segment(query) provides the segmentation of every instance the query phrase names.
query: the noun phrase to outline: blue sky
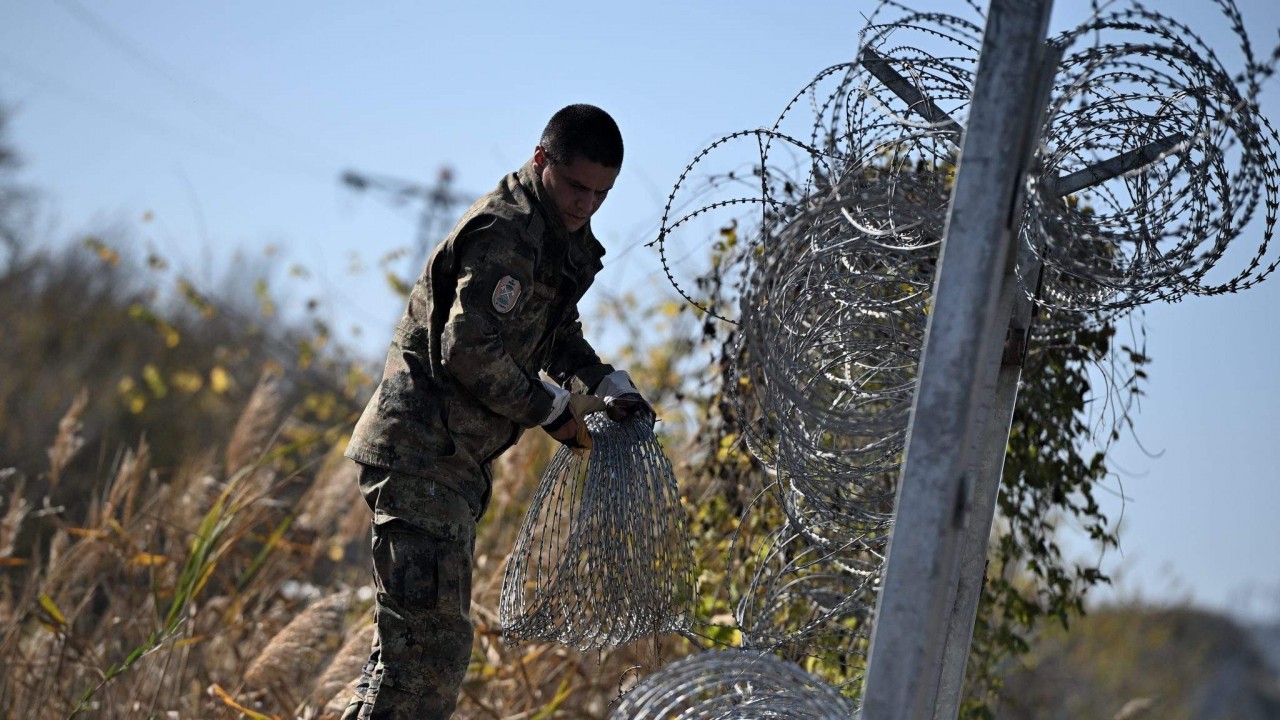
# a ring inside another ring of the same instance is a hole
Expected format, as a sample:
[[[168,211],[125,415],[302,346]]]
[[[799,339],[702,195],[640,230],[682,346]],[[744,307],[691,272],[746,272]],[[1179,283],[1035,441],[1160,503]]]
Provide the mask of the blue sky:
[[[401,307],[375,269],[379,258],[413,243],[417,210],[350,193],[337,180],[346,168],[431,183],[443,165],[454,168],[455,190],[480,194],[529,157],[545,118],[565,103],[590,101],[611,111],[624,131],[628,155],[619,183],[593,224],[611,253],[588,303],[610,293],[667,291],[656,253],[642,246],[656,235],[666,196],[685,165],[707,144],[732,131],[770,125],[787,101],[822,68],[851,59],[869,2],[602,3],[266,2],[177,3],[154,0],[0,0],[0,99],[11,112],[9,139],[26,159],[21,179],[42,192],[48,238],[64,240],[115,226],[136,240],[136,252],[157,251],[206,286],[218,283],[236,252],[254,258],[273,245],[279,266],[304,265],[310,278],[279,278],[280,288],[296,301],[315,296],[336,331],[372,357],[379,356]],[[1121,551],[1107,560],[1119,584],[1103,597],[1193,601],[1254,616],[1280,617],[1280,468],[1273,459],[1280,420],[1275,309],[1280,308],[1280,291],[1274,279],[1247,293],[1152,308],[1145,314],[1151,377],[1137,424],[1142,446],[1126,439],[1113,455],[1126,496]],[[1228,60],[1235,55],[1207,0],[1161,3],[1161,9],[1192,24]],[[1263,51],[1279,42],[1280,12],[1273,0],[1243,0],[1241,9]],[[1078,22],[1085,4],[1058,1],[1054,29]],[[1264,111],[1280,122],[1280,81],[1264,92]],[[956,0],[940,0],[920,7],[959,12]],[[1120,501],[1108,495],[1103,506],[1118,518]],[[676,256],[701,257],[695,246]]]

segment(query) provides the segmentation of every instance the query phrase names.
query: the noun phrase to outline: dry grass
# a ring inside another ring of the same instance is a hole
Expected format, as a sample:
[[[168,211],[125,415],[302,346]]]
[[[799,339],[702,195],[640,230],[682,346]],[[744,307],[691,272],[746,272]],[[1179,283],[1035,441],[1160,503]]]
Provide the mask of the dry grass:
[[[277,707],[297,707],[303,698],[299,693],[308,690],[305,686],[299,686],[298,678],[312,678],[336,649],[342,636],[345,624],[345,616],[351,601],[351,592],[342,591],[311,604],[276,634],[249,665],[244,676],[244,686],[248,693],[273,698]]]
[[[89,397],[87,390],[82,389],[58,424],[58,431],[54,442],[48,451],[50,462],[48,477],[51,486],[58,487],[63,471],[83,446],[84,440],[81,434],[83,427],[81,418],[88,404]]]
[[[11,469],[0,470],[0,481],[12,482],[12,486],[6,500],[4,514],[0,519],[0,560],[10,567],[25,565],[27,560],[15,557],[18,533],[27,515],[31,509],[31,503],[24,498],[25,483],[23,478]]]
[[[340,715],[352,695],[362,669],[368,658],[375,632],[371,613],[352,626],[343,643],[312,687],[309,704],[313,708],[319,709],[322,715],[330,714]]]
[[[106,497],[100,506],[96,504],[90,508],[89,524],[94,525],[101,524],[103,518],[114,518],[123,526],[129,526],[133,521],[140,491],[150,468],[150,449],[144,437],[139,443],[137,450],[127,449],[119,463],[116,471],[106,490]]]
[[[281,424],[285,412],[282,383],[282,376],[277,372],[269,369],[263,372],[233,430],[225,454],[226,471],[228,475],[255,464],[268,449]]]
[[[369,583],[368,510],[356,490],[354,465],[341,457],[342,441],[284,447],[279,427],[289,421],[275,377],[267,373],[248,399],[226,449],[210,448],[160,475],[152,466],[152,451],[145,439],[119,453],[98,479],[73,476],[80,400],[66,413],[50,456],[64,486],[86,487],[92,498],[82,519],[30,502],[29,483],[16,473],[5,474],[0,532],[0,655],[6,658],[0,678],[0,718],[134,717],[269,718],[336,718],[346,704],[372,641]],[[507,645],[499,635],[496,611],[504,566],[530,495],[553,447],[541,434],[530,434],[497,464],[493,501],[478,534],[473,603],[477,634],[457,718],[604,718],[624,679],[688,649],[679,640],[587,655],[551,644]],[[40,538],[28,559],[14,555],[25,532]],[[38,486],[51,488],[50,477],[40,477]]]
[[[95,251],[61,256],[34,254],[0,269],[0,294],[11,311],[0,316],[0,361],[0,440],[6,452],[0,477],[0,718],[316,718],[336,715],[345,705],[371,642],[369,512],[356,489],[354,465],[340,456],[345,437],[374,380],[336,348],[321,354],[328,330],[290,328],[235,310],[235,303],[167,309],[150,288],[161,276],[117,258],[104,238]],[[549,645],[509,646],[498,636],[496,610],[504,566],[530,495],[553,447],[541,433],[531,433],[498,463],[493,503],[479,530],[473,603],[478,633],[458,718],[603,718],[629,666],[658,664],[650,646],[589,655]],[[304,341],[315,352],[304,365],[288,353]],[[684,651],[670,640],[664,654]]]
[[[277,385],[267,377],[253,394],[236,426],[235,441],[223,455],[240,472],[224,473],[213,463],[214,453],[190,458],[162,484],[153,471],[147,442],[121,453],[101,482],[64,473],[78,448],[80,398],[66,414],[50,454],[50,472],[36,486],[50,489],[56,472],[62,486],[86,487],[94,498],[83,518],[69,518],[58,505],[34,509],[24,477],[7,473],[0,539],[0,620],[0,652],[6,659],[0,679],[0,718],[67,717],[78,712],[92,717],[127,718],[173,712],[182,717],[241,717],[213,688],[230,688],[234,702],[258,705],[269,715],[289,716],[311,693],[310,681],[342,643],[351,587],[332,587],[302,595],[282,591],[289,581],[305,584],[315,563],[311,546],[292,540],[276,496],[281,485],[272,424],[282,422]],[[342,519],[331,511],[313,530],[332,533]],[[15,556],[24,536],[36,538],[30,558]],[[290,458],[296,467],[316,463],[297,455],[315,447]],[[350,565],[367,570],[365,558],[354,557]],[[306,598],[318,592],[328,599],[310,604]],[[310,478],[293,475],[291,481],[309,485]]]
[[[342,517],[353,510],[353,506],[362,503],[357,487],[357,465],[336,452],[327,457],[314,482],[299,503],[300,510],[297,521],[298,529],[320,534],[341,524]]]

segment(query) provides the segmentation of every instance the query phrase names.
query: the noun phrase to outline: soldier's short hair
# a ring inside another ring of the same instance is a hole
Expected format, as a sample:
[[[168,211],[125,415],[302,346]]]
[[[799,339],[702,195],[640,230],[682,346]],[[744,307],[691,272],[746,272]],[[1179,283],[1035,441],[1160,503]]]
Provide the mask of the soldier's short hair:
[[[611,168],[620,168],[623,160],[623,140],[617,125],[610,115],[598,107],[588,104],[572,104],[561,109],[552,116],[542,133],[540,144],[552,165],[567,165],[580,158]]]

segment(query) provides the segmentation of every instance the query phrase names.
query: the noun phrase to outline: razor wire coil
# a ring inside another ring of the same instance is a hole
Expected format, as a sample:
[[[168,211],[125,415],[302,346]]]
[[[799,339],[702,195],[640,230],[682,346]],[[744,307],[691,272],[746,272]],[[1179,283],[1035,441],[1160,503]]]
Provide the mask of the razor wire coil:
[[[747,647],[802,652],[839,636],[849,648],[869,629],[936,272],[982,35],[982,18],[932,14],[889,1],[880,4],[860,35],[859,60],[825,69],[792,98],[771,128],[734,132],[709,145],[685,167],[668,197],[656,245],[669,281],[688,302],[738,327],[729,393],[750,452],[770,470],[787,519],[755,556],[755,569],[733,612]],[[1213,0],[1240,43],[1245,70],[1234,75],[1188,25],[1135,3],[1112,3],[1052,42],[1061,51],[1032,165],[1026,174],[1019,237],[1040,265],[1018,282],[1037,307],[1031,342],[1070,343],[1074,329],[1110,322],[1147,303],[1242,291],[1267,278],[1280,263],[1271,244],[1280,192],[1277,132],[1259,110],[1261,82],[1275,73],[1280,47],[1265,57],[1254,52],[1234,0]],[[725,229],[752,228],[721,263],[738,271],[735,302],[699,297],[676,278],[668,253],[680,239],[726,214]],[[681,683],[673,673],[668,698],[688,697],[698,689],[692,674]],[[742,156],[752,157],[750,175],[741,172]],[[743,211],[756,212],[754,221],[739,223]],[[1099,365],[1102,375],[1123,371]]]
[[[611,720],[757,720],[774,719],[801,720],[845,720],[853,715],[854,704],[821,679],[806,672],[793,663],[763,653],[734,650],[704,652],[689,656],[667,666],[646,678],[623,697],[610,716]]]
[[[501,629],[507,639],[555,641],[582,649],[623,644],[645,636],[685,630],[692,619],[695,585],[691,537],[672,468],[647,418],[637,416],[615,423],[599,411],[585,419],[593,442],[590,452],[577,452],[562,445],[552,458],[531,501],[505,571],[499,610]]]
[[[657,245],[675,289],[701,309],[739,325],[736,400],[750,451],[779,474],[793,519],[859,532],[891,521],[886,505],[899,467],[931,291],[982,32],[979,21],[883,2],[861,34],[860,61],[826,68],[788,103],[771,129],[730,133],[695,157],[672,188]],[[1266,259],[1277,206],[1276,133],[1258,111],[1256,91],[1276,62],[1257,62],[1232,0],[1216,0],[1240,40],[1250,70],[1233,79],[1209,48],[1186,25],[1137,5],[1102,14],[1051,41],[1063,51],[1027,188],[1021,238],[1043,264],[1042,276],[1020,278],[1041,311],[1038,338],[1057,338],[1057,323],[1070,327],[1109,319],[1150,301],[1241,290],[1265,278],[1280,261]],[[685,292],[666,264],[666,245],[696,217],[749,204],[759,209],[757,232],[740,250],[737,318]],[[673,213],[694,172],[735,140],[755,141],[757,191]],[[1263,220],[1263,237],[1243,271],[1222,282],[1208,278],[1255,214]],[[780,152],[801,157],[790,171],[775,161]],[[927,38],[944,52],[928,53],[914,37]]]

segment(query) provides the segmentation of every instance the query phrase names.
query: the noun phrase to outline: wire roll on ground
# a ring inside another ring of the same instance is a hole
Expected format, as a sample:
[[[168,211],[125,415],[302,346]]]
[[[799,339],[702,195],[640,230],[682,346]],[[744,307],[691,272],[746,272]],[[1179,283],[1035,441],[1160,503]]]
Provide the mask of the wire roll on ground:
[[[794,664],[771,655],[741,650],[701,652],[670,664],[644,680],[624,696],[610,716],[611,720],[759,720],[767,719],[812,720],[848,720],[855,711],[853,703],[821,679],[806,672]]]

